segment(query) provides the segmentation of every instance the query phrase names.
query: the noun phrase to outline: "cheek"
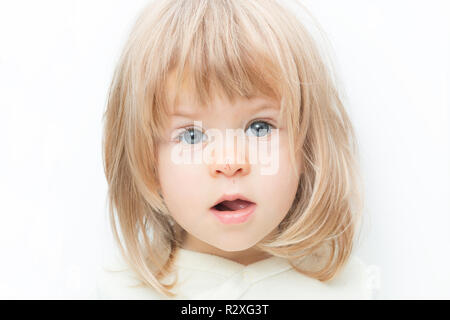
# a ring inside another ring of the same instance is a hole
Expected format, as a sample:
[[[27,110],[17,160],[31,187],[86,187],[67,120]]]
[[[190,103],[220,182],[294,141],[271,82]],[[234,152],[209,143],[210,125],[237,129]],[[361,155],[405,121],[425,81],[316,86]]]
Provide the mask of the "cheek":
[[[201,174],[203,168],[199,165],[179,164],[172,161],[171,156],[171,150],[170,146],[163,146],[159,148],[158,165],[158,171],[163,197],[170,211],[176,216],[178,212],[182,211],[186,212],[186,208],[198,208],[202,192],[202,188],[205,184],[205,182],[201,180],[204,175]]]
[[[270,208],[269,212],[271,212],[276,216],[284,216],[290,208],[297,192],[299,180],[295,175],[294,168],[291,161],[288,147],[285,143],[281,143],[279,151],[279,167],[275,174],[271,175],[260,175],[258,179],[261,179],[257,185],[263,186],[265,187],[260,188],[262,199],[270,199],[270,201],[266,201],[266,203]],[[296,164],[298,170],[300,170],[300,163]]]

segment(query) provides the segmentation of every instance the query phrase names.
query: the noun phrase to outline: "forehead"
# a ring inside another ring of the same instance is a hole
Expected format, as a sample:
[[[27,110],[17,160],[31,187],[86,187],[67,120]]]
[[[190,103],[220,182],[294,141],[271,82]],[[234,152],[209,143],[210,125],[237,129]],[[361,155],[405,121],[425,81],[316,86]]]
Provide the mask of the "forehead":
[[[222,103],[222,100],[215,100],[216,102],[209,106],[207,106],[206,110],[210,110],[214,108],[232,108],[237,111],[245,113],[254,113],[262,111],[266,111],[279,112],[279,106],[275,100],[263,97],[254,97],[250,99],[246,99],[238,98],[233,106],[230,102]],[[198,116],[202,114],[206,109],[194,104],[190,104],[184,100],[180,99],[180,103],[174,107],[170,115],[173,116],[189,117]]]
[[[280,107],[278,101],[274,98],[257,93],[248,98],[244,97],[235,97],[233,102],[229,101],[224,94],[219,91],[213,92],[213,97],[211,102],[206,105],[201,105],[196,99],[192,86],[187,81],[183,81],[180,85],[180,87],[177,91],[173,75],[170,75],[167,84],[169,102],[169,115],[172,116],[196,115],[200,114],[206,110],[210,110],[214,108],[227,107],[232,107],[244,111],[250,111],[254,112],[262,110],[266,110],[279,111]]]

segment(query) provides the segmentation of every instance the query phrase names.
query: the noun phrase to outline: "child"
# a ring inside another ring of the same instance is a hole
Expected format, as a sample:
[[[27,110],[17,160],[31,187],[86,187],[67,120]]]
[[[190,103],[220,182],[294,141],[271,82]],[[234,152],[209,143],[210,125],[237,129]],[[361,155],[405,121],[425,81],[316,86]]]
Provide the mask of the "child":
[[[104,161],[113,231],[124,259],[120,266],[100,273],[98,290],[101,298],[116,299],[319,299],[370,298],[365,265],[351,254],[362,207],[362,200],[354,134],[329,68],[310,34],[297,16],[276,0],[162,0],[152,2],[141,14],[129,38],[114,75],[105,116],[104,141]],[[236,134],[239,146],[227,139],[225,144],[223,136],[231,131]]]

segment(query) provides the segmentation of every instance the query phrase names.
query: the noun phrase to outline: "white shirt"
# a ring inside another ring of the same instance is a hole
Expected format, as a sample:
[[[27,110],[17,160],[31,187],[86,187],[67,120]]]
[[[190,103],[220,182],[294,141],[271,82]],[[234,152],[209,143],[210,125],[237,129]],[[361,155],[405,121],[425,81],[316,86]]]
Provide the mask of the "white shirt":
[[[152,288],[146,287],[132,287],[140,283],[135,273],[122,262],[118,261],[112,265],[101,268],[98,274],[97,286],[98,298],[103,299],[211,299],[215,300],[220,299],[226,300],[235,299],[283,299],[287,300],[298,299],[374,299],[374,293],[371,289],[368,268],[359,258],[352,256],[338,275],[333,279],[327,282],[323,282],[300,273],[291,267],[287,260],[273,256],[246,266],[228,259],[213,255],[179,248],[174,262],[178,275],[178,283],[173,290],[178,295],[174,298],[170,298],[162,295]],[[117,270],[113,272],[107,270]]]

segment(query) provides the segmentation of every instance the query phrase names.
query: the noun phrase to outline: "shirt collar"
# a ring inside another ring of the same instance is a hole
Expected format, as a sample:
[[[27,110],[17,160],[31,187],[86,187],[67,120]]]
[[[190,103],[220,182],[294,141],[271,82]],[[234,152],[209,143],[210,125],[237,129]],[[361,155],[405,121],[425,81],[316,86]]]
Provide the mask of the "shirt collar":
[[[253,282],[290,269],[293,268],[286,259],[274,256],[255,262],[246,266],[237,262],[218,256],[211,254],[193,251],[181,248],[178,247],[174,263],[177,267],[193,269],[218,274],[225,277],[229,277],[238,273],[243,273],[247,278]]]

